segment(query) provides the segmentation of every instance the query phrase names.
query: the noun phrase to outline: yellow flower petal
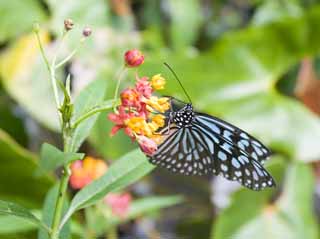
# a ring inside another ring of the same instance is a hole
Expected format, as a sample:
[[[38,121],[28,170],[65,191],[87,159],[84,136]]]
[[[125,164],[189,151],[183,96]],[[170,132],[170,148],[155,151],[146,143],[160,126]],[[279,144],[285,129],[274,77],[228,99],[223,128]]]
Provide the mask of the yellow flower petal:
[[[162,77],[161,74],[156,74],[158,75],[154,75],[151,79],[151,85],[154,90],[159,90],[164,89],[165,84],[166,82],[165,78]]]

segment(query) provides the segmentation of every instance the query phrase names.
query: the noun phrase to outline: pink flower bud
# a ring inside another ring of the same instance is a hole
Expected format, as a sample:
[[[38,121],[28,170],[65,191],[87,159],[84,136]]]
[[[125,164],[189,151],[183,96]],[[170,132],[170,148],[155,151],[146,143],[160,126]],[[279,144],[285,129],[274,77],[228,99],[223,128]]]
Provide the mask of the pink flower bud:
[[[89,37],[91,35],[92,31],[89,27],[85,27],[82,32],[83,36],[85,37]]]
[[[134,49],[126,52],[124,56],[126,66],[129,67],[138,67],[139,65],[143,64],[144,60],[144,56],[139,50],[135,49]]]
[[[150,156],[154,154],[155,153],[157,149],[157,145],[156,142],[149,138],[145,136],[138,136],[137,140],[139,144],[140,148],[145,154]]]

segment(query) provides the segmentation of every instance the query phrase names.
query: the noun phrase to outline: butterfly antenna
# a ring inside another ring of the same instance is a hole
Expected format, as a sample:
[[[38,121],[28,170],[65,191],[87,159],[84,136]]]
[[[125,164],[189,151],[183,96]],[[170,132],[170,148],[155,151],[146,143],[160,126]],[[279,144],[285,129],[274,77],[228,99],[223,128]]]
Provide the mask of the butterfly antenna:
[[[191,99],[187,93],[187,91],[186,91],[178,77],[174,71],[170,66],[170,65],[165,62],[164,63],[164,64],[171,72],[174,76],[175,78],[178,82],[184,92],[188,99],[190,103],[192,103]]]

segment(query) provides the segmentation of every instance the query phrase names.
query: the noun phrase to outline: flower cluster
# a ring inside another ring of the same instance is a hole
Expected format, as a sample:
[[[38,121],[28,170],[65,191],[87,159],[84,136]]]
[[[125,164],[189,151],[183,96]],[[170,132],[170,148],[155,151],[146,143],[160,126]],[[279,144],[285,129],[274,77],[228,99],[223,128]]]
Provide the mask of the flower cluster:
[[[87,156],[84,160],[78,160],[72,163],[71,168],[70,184],[72,188],[76,189],[80,189],[90,183],[94,180],[102,176],[107,170],[107,165],[104,161],[100,159],[96,159],[92,157]]]
[[[165,83],[165,79],[159,74],[158,74],[150,78],[144,76],[140,78],[136,76],[135,86],[124,89],[120,94],[121,104],[117,107],[117,111],[114,113],[110,113],[108,117],[115,125],[111,131],[111,135],[113,135],[121,129],[130,137],[138,142],[142,151],[148,155],[152,155],[157,150],[157,146],[161,141],[162,137],[157,132],[158,129],[164,126],[165,122],[165,116],[162,114],[170,108],[169,98],[165,97],[158,97],[152,94],[158,90],[164,89]]]

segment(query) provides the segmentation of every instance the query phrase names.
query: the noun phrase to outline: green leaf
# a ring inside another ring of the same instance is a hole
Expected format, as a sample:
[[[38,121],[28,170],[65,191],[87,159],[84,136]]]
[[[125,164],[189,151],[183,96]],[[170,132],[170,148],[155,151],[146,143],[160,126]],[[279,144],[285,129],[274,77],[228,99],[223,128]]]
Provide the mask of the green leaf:
[[[39,47],[34,33],[32,33],[21,37],[11,44],[0,56],[0,78],[3,83],[4,88],[15,101],[34,118],[45,126],[58,132],[60,129],[58,114],[55,104],[52,88],[50,82],[49,75],[44,62],[41,57]],[[49,40],[49,34],[46,32],[40,32],[40,37],[44,46],[46,46]],[[57,76],[59,76],[59,72],[57,72]]]
[[[65,215],[63,219],[64,224],[71,216],[74,212],[82,208],[88,207],[104,197],[108,193],[114,191],[119,190],[135,182],[153,170],[154,166],[149,163],[145,155],[139,150],[134,150],[113,163],[111,167],[108,170],[105,175],[94,181],[85,187],[77,193],[71,202],[69,209]]]
[[[24,146],[28,145],[28,137],[26,133],[25,126],[23,120],[18,116],[16,114],[14,106],[11,102],[11,100],[8,95],[7,96],[1,87],[0,85],[0,88],[0,122],[1,128],[5,131],[12,137],[20,144]]]
[[[57,183],[54,187],[49,190],[44,202],[44,206],[42,210],[42,221],[47,227],[51,228],[52,223],[55,210],[56,201],[58,197],[59,191],[59,186]],[[60,233],[60,238],[66,239],[70,238],[70,223],[66,223],[62,229]],[[48,239],[50,238],[47,232],[41,228],[38,233],[38,239]],[[63,213],[67,212],[68,206],[68,202],[65,200],[63,207]]]
[[[284,190],[276,201],[271,205],[269,199],[257,192],[255,196],[246,195],[242,192],[241,197],[234,197],[231,206],[223,212],[215,225],[212,237],[216,239],[223,238],[253,238],[259,234],[259,238],[272,238],[276,239],[285,238],[307,238],[314,239],[318,238],[319,233],[313,212],[312,203],[314,180],[310,166],[300,163],[295,163],[290,166],[287,173],[284,185]],[[232,207],[234,210],[232,213]]]
[[[101,76],[101,78],[92,82],[83,90],[81,92],[77,97],[74,104],[74,111],[73,122],[80,117],[85,113],[86,113],[94,107],[98,106],[100,104],[104,101],[107,85],[107,80]],[[86,138],[89,134],[91,129],[96,121],[99,114],[99,112],[86,120],[79,125],[75,130],[73,134],[73,138],[68,146],[70,152],[76,152]]]
[[[251,23],[254,25],[262,25],[268,23],[274,22],[288,18],[293,17],[301,17],[303,13],[303,8],[299,5],[299,1],[293,0],[280,2],[276,0],[268,0],[270,1],[266,1],[256,10]]]
[[[33,22],[42,22],[46,19],[46,15],[44,10],[39,2],[35,0],[26,0],[22,1],[18,0],[13,0],[9,1],[0,1],[0,42],[3,42],[9,39],[14,37],[23,32],[32,29]]]
[[[46,171],[55,170],[56,168],[61,166],[83,158],[85,154],[81,153],[66,153],[61,151],[52,145],[45,143],[44,143],[41,148],[40,155],[41,160],[40,161],[40,168]]]
[[[152,197],[148,197],[141,199],[136,200],[130,204],[130,208],[129,208],[127,216],[123,219],[115,217],[109,218],[108,217],[107,223],[107,227],[114,226],[115,226],[129,220],[152,213],[163,208],[169,207],[182,202],[183,198],[180,196],[154,196]]]
[[[27,209],[17,204],[10,202],[0,200],[0,214],[16,216],[17,217],[22,218],[37,225],[42,228],[48,232],[51,230],[45,225],[37,218]]]
[[[0,216],[0,235],[15,234],[19,233],[24,232],[35,230],[37,229],[37,225],[29,221],[19,217],[8,215],[3,215],[5,216]],[[40,217],[40,212],[38,211],[32,211],[32,214],[36,216],[37,218]]]
[[[0,191],[1,199],[8,200],[13,200],[18,203],[31,208],[39,208],[41,205],[47,191],[51,186],[53,179],[44,174],[40,177],[36,177],[34,172],[39,168],[36,156],[24,149],[11,139],[9,135],[8,135],[0,129],[0,150],[1,154],[0,161],[1,166],[0,169],[0,181],[4,183],[0,183]]]
[[[168,1],[170,8],[171,22],[171,26],[170,30],[172,43],[175,49],[183,49],[188,46],[194,43],[199,33],[200,28],[202,20],[201,7],[200,2],[196,0],[177,0],[175,1]],[[188,26],[187,28],[184,26]]]

